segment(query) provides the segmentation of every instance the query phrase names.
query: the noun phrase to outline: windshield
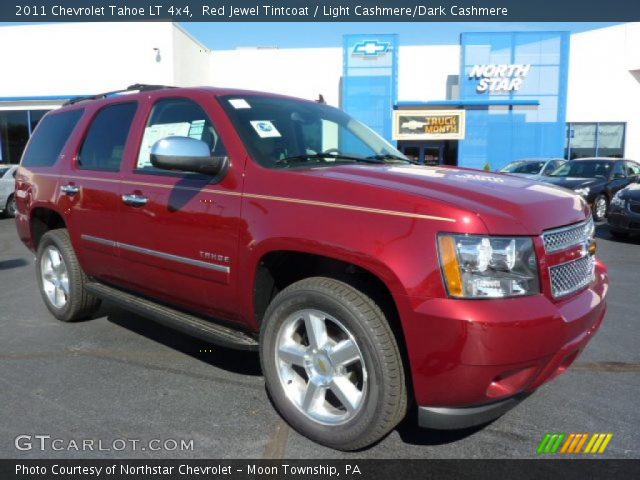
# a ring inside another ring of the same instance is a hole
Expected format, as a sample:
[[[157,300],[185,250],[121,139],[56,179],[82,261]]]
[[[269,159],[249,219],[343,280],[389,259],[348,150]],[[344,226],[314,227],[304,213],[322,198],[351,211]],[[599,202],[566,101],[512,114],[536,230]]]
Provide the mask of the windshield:
[[[541,161],[515,161],[517,162],[512,162],[506,165],[500,169],[500,172],[507,173],[532,174],[538,174],[543,167],[545,162]]]
[[[608,178],[613,166],[613,162],[607,161],[595,161],[591,160],[587,161],[578,161],[574,160],[566,163],[551,173],[551,176],[558,177],[592,178]]]
[[[287,168],[305,166],[331,165],[345,162],[390,163],[400,162],[407,163],[408,159],[371,129],[338,109],[321,104],[292,99],[253,95],[219,97],[220,101],[253,157],[262,165],[269,168]]]

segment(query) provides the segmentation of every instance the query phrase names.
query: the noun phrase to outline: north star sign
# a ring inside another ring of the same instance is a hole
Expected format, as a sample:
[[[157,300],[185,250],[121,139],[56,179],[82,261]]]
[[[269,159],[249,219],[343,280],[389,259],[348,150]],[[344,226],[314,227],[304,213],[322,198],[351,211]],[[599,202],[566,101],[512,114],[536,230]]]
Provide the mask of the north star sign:
[[[474,65],[469,72],[469,78],[479,80],[476,90],[479,93],[492,92],[507,92],[518,91],[522,85],[531,68],[531,64],[488,64],[486,65]]]
[[[370,56],[378,56],[387,53],[390,47],[390,42],[379,42],[375,40],[369,40],[367,41],[363,41],[355,45],[353,49],[353,54],[359,55]]]

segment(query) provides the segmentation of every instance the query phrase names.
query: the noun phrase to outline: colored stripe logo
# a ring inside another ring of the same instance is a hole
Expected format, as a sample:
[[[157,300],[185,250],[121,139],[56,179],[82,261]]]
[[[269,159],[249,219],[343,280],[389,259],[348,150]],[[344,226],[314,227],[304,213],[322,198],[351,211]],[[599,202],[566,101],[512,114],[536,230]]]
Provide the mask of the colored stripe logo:
[[[600,454],[604,453],[613,436],[612,433],[548,433],[544,436],[537,449],[537,454],[554,454],[558,453],[563,454]]]

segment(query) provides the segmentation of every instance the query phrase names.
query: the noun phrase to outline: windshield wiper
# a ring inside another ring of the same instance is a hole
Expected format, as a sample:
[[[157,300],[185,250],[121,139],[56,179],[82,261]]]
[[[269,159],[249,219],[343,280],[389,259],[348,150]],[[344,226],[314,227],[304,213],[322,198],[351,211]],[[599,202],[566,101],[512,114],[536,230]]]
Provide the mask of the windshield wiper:
[[[408,163],[417,165],[419,163],[413,160],[395,155],[391,154],[377,154],[379,155],[375,155],[367,157],[366,158],[368,159],[379,160],[383,161],[390,160],[402,161]]]
[[[304,154],[287,157],[274,161],[275,165],[282,164],[300,162],[305,162],[309,160],[327,159],[338,160],[348,160],[358,162],[373,163],[378,164],[383,163],[382,159],[378,159],[374,157],[361,157],[330,153],[317,153],[313,154]]]

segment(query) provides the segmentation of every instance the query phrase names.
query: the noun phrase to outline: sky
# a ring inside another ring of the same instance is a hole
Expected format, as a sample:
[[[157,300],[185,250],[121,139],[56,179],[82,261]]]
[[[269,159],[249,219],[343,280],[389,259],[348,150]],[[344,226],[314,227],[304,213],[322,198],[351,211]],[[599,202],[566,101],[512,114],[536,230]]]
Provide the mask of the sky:
[[[213,23],[185,22],[180,25],[211,50],[227,50],[242,47],[277,47],[281,48],[312,47],[337,47],[342,45],[342,35],[358,33],[367,34],[398,33],[400,45],[438,44],[459,44],[459,33],[482,31],[529,31],[562,30],[574,33],[612,25],[614,23],[546,22],[504,22],[462,23],[446,22],[434,23],[412,22],[394,22],[376,23],[372,22],[290,23],[243,23],[221,22]]]

